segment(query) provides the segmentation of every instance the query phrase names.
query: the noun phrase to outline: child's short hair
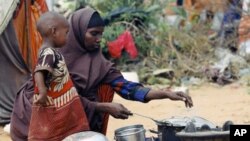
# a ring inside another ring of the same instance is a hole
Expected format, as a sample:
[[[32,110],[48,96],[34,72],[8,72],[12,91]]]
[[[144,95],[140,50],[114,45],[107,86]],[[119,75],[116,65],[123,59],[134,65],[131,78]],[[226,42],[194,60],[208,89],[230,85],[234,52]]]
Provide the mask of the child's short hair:
[[[41,15],[41,16],[37,22],[37,25],[36,26],[38,31],[42,37],[45,37],[49,35],[49,32],[51,28],[56,27],[60,25],[60,23],[67,22],[67,19],[61,15],[55,12],[50,11],[48,12],[47,12]]]

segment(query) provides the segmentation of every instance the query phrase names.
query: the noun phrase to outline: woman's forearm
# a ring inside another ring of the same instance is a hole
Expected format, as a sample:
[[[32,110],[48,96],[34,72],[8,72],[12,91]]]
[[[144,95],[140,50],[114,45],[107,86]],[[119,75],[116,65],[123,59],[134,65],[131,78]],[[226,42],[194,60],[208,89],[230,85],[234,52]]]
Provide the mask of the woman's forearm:
[[[101,112],[105,113],[109,111],[109,105],[106,103],[97,102],[96,105],[96,110],[97,112]]]
[[[164,99],[169,98],[169,94],[171,94],[171,91],[165,91],[157,90],[153,90],[151,89],[145,97],[146,102],[147,101],[150,101],[156,99]]]

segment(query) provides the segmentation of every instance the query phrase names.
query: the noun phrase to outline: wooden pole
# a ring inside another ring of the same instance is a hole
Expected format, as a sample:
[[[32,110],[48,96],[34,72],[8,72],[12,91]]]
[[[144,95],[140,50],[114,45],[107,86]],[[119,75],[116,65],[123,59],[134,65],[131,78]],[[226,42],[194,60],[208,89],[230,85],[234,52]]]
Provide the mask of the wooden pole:
[[[24,0],[25,6],[25,29],[26,33],[25,34],[26,38],[27,52],[27,65],[31,72],[32,68],[32,61],[31,61],[32,59],[30,58],[31,54],[30,37],[30,28],[29,30],[30,24],[29,17],[30,11],[29,7],[30,3],[30,0]]]

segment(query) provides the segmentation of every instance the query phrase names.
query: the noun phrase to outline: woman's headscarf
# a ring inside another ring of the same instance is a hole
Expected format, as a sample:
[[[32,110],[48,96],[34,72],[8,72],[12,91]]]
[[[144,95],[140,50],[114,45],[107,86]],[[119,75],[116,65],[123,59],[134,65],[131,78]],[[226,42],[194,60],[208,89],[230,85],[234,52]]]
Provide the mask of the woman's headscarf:
[[[96,11],[91,8],[84,8],[74,12],[70,19],[70,28],[68,42],[66,46],[61,49],[61,51],[64,57],[72,79],[76,87],[79,94],[91,100],[95,101],[97,98],[92,96],[96,94],[98,86],[102,83],[108,83],[122,75],[121,74],[120,71],[116,70],[113,65],[110,61],[106,60],[102,54],[101,49],[97,49],[93,51],[89,51],[85,47],[84,42],[85,34],[87,30],[89,22],[92,16]]]

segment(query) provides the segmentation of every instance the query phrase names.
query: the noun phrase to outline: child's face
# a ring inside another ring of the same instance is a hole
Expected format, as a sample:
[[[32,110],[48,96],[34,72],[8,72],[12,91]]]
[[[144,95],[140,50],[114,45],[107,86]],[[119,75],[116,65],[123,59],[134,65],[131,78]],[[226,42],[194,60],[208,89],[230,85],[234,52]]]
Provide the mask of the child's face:
[[[65,26],[60,26],[56,28],[54,33],[53,36],[54,42],[56,47],[59,48],[63,47],[66,43],[67,41],[67,35],[69,30],[69,26],[67,25],[63,25]]]

